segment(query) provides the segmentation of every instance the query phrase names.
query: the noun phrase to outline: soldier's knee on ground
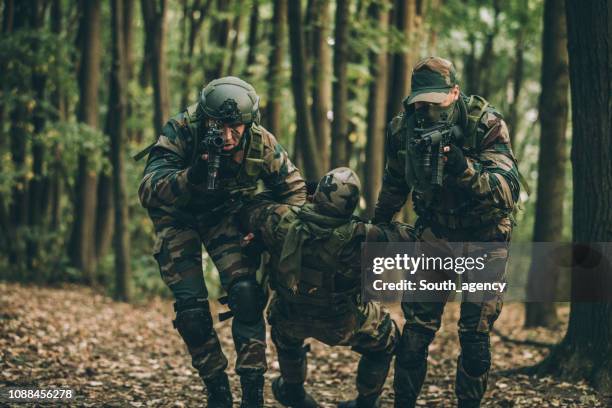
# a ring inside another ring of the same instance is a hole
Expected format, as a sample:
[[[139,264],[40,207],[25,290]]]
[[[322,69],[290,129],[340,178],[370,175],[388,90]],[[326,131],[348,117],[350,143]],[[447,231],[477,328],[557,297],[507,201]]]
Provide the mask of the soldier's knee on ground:
[[[418,367],[426,363],[429,345],[433,340],[435,333],[427,329],[413,328],[404,327],[402,336],[396,350],[397,359],[398,365],[408,368]]]
[[[266,301],[265,294],[261,286],[254,278],[245,278],[234,282],[229,289],[228,294],[228,305],[234,316],[234,319],[246,324],[255,324],[263,318],[262,314]]]
[[[177,301],[174,305],[176,316],[173,324],[189,348],[196,348],[202,345],[214,335],[212,318],[210,313],[208,301],[204,299],[189,299],[179,302]]]
[[[460,361],[467,374],[473,377],[478,377],[488,372],[491,364],[490,339],[488,334],[480,333],[460,333],[461,353]]]

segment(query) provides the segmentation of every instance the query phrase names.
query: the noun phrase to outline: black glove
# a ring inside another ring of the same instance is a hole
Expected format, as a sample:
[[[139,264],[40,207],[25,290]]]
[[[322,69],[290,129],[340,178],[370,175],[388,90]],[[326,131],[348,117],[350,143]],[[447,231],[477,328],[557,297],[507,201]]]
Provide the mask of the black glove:
[[[187,178],[190,183],[195,185],[199,185],[203,183],[207,178],[208,169],[208,165],[207,161],[200,156],[192,166],[188,169],[187,174]]]
[[[467,161],[461,148],[453,144],[449,144],[449,151],[445,153],[446,158],[446,162],[445,169],[449,174],[457,176],[464,172],[467,168]]]

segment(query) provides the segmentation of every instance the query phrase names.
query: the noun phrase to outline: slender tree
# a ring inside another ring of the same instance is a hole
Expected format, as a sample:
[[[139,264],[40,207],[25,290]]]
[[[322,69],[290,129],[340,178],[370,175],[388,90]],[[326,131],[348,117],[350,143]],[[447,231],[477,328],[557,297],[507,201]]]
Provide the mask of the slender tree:
[[[33,70],[31,81],[36,98],[39,103],[35,106],[32,117],[33,129],[33,136],[31,146],[32,169],[33,177],[29,184],[28,213],[28,225],[32,234],[26,239],[27,249],[27,265],[30,272],[34,271],[38,266],[37,261],[39,246],[38,237],[42,229],[44,213],[44,196],[45,190],[48,186],[48,177],[43,171],[46,150],[45,145],[40,135],[45,127],[46,117],[42,102],[47,98],[46,88],[48,81],[46,72],[38,67]],[[38,30],[42,29],[44,24],[46,7],[39,0],[31,2],[31,28]],[[34,38],[31,46],[34,53],[40,52],[40,39]]]
[[[164,122],[168,119],[169,113],[169,96],[167,72],[167,64],[165,50],[166,38],[166,26],[167,0],[141,0],[141,6],[146,35],[145,47],[150,47],[145,51],[145,55],[150,56],[151,76],[153,85],[154,105],[154,124],[156,135],[160,134]]]
[[[411,46],[416,43],[414,42],[416,11],[416,0],[395,0],[395,24],[398,31],[402,33],[404,48],[403,50],[392,54],[392,60],[390,66],[392,74],[389,83],[389,98],[387,104],[387,121],[389,121],[402,110],[402,100],[410,93],[410,74],[415,58],[414,54],[417,47]]]
[[[80,98],[77,110],[77,116],[79,120],[94,128],[98,128],[99,115],[98,98],[98,87],[100,80],[100,58],[101,54],[100,39],[100,21],[101,5],[99,0],[81,2],[82,12],[79,31],[81,34],[81,58],[78,78],[80,93]],[[84,271],[86,281],[92,282],[95,265],[94,247],[97,176],[91,168],[89,156],[81,154],[78,160],[75,207],[74,211],[75,217],[71,239],[70,252],[72,262],[74,266]]]
[[[281,96],[283,65],[283,58],[285,46],[286,30],[287,0],[273,0],[273,26],[270,37],[270,43],[272,47],[269,59],[269,64],[267,74],[267,81],[269,85],[269,91],[265,117],[264,117],[266,125],[270,131],[278,137],[280,137],[281,129],[281,107],[282,105]]]
[[[348,67],[349,47],[348,40],[349,26],[350,0],[338,0],[336,5],[335,24],[335,36],[333,64],[334,79],[333,88],[333,113],[331,149],[331,166],[332,168],[348,164],[348,160],[346,148],[348,136],[348,78],[347,71]]]
[[[206,82],[223,76],[226,70],[226,50],[229,44],[229,36],[231,29],[231,22],[229,14],[230,6],[232,2],[227,0],[218,0],[216,6],[217,14],[210,30],[209,37],[212,41],[215,47],[213,57],[206,67]]]
[[[299,143],[305,171],[305,175],[307,179],[318,180],[322,174],[318,154],[312,121],[308,103],[306,64],[304,45],[303,26],[301,8],[300,2],[289,1],[288,14],[289,28],[291,63],[292,68],[291,73],[294,101],[297,120],[297,143]]]
[[[332,95],[331,82],[332,64],[331,49],[328,43],[328,38],[330,34],[330,4],[329,0],[315,0],[314,11],[316,18],[314,22],[313,39],[313,67],[312,110],[314,128],[318,149],[320,153],[320,162],[323,169],[329,169],[329,147],[331,131],[331,125],[328,115],[331,109],[331,101]]]
[[[538,242],[558,241],[562,234],[563,224],[563,199],[565,187],[566,149],[566,128],[569,105],[568,98],[569,80],[567,46],[567,35],[564,0],[546,0],[544,7],[544,15],[542,41],[542,58],[541,78],[542,90],[539,103],[540,107],[539,112],[541,126],[540,145],[538,160],[538,186],[533,241]],[[547,288],[557,288],[558,268],[547,269],[542,265],[532,264],[529,274],[528,285],[528,298],[537,299],[537,292]],[[540,326],[552,326],[556,321],[556,306],[552,303],[527,303],[525,325],[529,327]]]
[[[230,49],[230,55],[229,62],[227,70],[227,75],[235,75],[237,60],[238,46],[240,42],[242,19],[241,11],[238,11],[234,17],[232,25],[232,33],[233,37]],[[237,0],[237,9],[242,10],[242,4],[241,0]]]
[[[519,98],[523,87],[525,59],[525,53],[527,34],[527,28],[529,20],[529,15],[528,0],[521,0],[518,10],[517,9],[518,17],[519,27],[516,33],[516,37],[514,63],[512,70],[512,99],[509,106],[507,120],[511,142],[513,146],[516,139],[516,130],[519,128],[520,116],[518,112],[519,106]]]
[[[185,57],[184,70],[182,77],[183,80],[181,106],[186,107],[188,106],[193,95],[192,84],[190,80],[192,76],[194,54],[196,42],[201,30],[205,17],[208,13],[212,4],[212,0],[208,0],[204,1],[200,0],[195,0],[191,6],[186,6],[187,11],[185,17],[188,21],[188,28],[187,48]]]
[[[612,91],[612,44],[609,40],[610,3],[606,0],[594,0],[589,2],[567,0],[566,9],[572,115],[573,215],[572,238],[575,243],[581,243],[574,252],[574,267],[572,271],[572,298],[568,328],[565,338],[539,367],[539,372],[557,374],[572,380],[586,379],[605,395],[610,395],[612,391],[612,283],[610,276],[612,254],[609,248],[612,240],[612,160]],[[599,249],[587,249],[592,245]],[[599,242],[605,245],[590,244]]]
[[[382,184],[386,113],[387,90],[388,84],[388,58],[385,36],[383,36],[382,43],[377,51],[371,50],[369,54],[371,81],[369,87],[367,127],[367,134],[366,155],[364,175],[364,193],[366,201],[366,215],[373,218],[376,201]],[[369,18],[381,30],[386,31],[388,26],[389,14],[379,3],[372,3],[368,9]]]
[[[256,62],[257,49],[258,45],[258,29],[260,24],[259,21],[260,18],[259,13],[259,0],[253,0],[253,3],[251,7],[251,11],[249,19],[248,47],[248,51],[244,73],[246,77],[250,75],[250,70]]]
[[[110,155],[112,167],[112,178],[115,215],[115,229],[114,243],[116,280],[115,295],[119,300],[129,300],[131,296],[130,246],[128,224],[128,208],[124,165],[125,161],[123,150],[124,144],[127,139],[126,124],[126,95],[127,71],[124,47],[123,30],[123,0],[112,0],[111,4],[112,62],[110,81],[110,90],[108,115],[112,117],[109,128],[111,144]]]

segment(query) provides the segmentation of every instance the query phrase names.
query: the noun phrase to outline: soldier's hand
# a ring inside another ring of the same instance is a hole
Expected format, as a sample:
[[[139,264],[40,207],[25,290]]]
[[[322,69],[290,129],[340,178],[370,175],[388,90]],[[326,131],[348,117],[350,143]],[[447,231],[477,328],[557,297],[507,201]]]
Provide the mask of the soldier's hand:
[[[248,246],[255,237],[256,236],[252,233],[248,233],[248,234],[244,236],[241,240],[240,245],[242,247],[244,247]]]
[[[449,174],[454,175],[459,175],[464,172],[467,168],[467,161],[463,152],[461,148],[453,144],[449,144],[451,145],[444,147],[445,156],[444,159],[446,163],[445,169]]]
[[[207,166],[208,154],[202,154],[188,170],[187,173],[187,178],[190,183],[197,185],[202,184],[206,180],[207,176],[208,168]]]

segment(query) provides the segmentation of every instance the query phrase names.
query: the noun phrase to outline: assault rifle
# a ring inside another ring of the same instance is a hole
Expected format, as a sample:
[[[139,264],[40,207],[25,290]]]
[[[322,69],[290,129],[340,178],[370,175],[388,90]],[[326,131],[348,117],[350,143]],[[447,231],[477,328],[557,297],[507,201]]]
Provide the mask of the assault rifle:
[[[461,128],[457,125],[446,122],[441,122],[425,129],[421,123],[414,130],[414,137],[410,141],[411,147],[418,151],[421,160],[420,164],[427,175],[431,170],[431,185],[441,186],[443,181],[444,168],[445,164],[444,157],[444,152],[445,148],[454,142],[461,140],[463,133]],[[432,162],[434,165],[432,169]]]
[[[216,181],[220,165],[221,156],[225,142],[223,135],[223,130],[215,126],[209,126],[201,142],[200,152],[208,154],[207,179],[207,190],[211,191],[216,189]]]

